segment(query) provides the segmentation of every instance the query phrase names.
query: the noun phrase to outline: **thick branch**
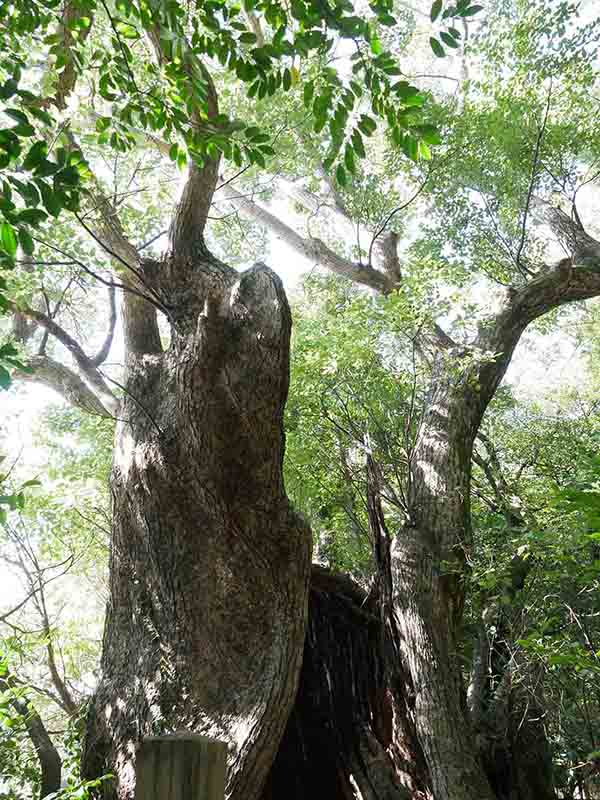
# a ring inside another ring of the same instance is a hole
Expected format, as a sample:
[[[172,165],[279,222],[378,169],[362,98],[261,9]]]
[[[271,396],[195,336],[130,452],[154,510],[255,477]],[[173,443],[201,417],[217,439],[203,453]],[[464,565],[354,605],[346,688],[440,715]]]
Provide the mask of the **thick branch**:
[[[585,260],[585,266],[571,266],[571,259],[566,260],[520,289],[509,289],[502,309],[483,323],[473,346],[468,348],[452,347],[445,353],[439,352],[435,362],[425,410],[411,461],[411,487],[409,495],[409,506],[417,528],[439,532],[435,542],[442,558],[450,562],[464,559],[463,548],[469,546],[468,503],[473,443],[485,411],[506,371],[521,335],[533,320],[566,303],[588,299],[600,295],[600,246],[585,233],[585,248],[578,250]],[[558,215],[557,219],[564,225],[566,215]],[[577,240],[581,242],[581,231],[577,232]],[[438,521],[444,519],[443,532]],[[460,592],[453,591],[460,602]],[[462,610],[457,606],[457,618]],[[462,539],[457,542],[457,531]]]
[[[106,195],[97,179],[93,177],[88,184],[88,196],[91,201],[91,207],[86,216],[86,222],[80,217],[80,222],[86,230],[111,258],[115,270],[125,285],[137,291],[125,292],[122,299],[123,323],[127,351],[132,354],[157,353],[162,352],[155,305],[144,299],[143,294],[152,295],[153,291],[147,287],[138,251],[126,236],[114,205]],[[79,149],[74,136],[69,132],[71,147]]]
[[[308,260],[346,278],[380,292],[387,293],[394,288],[383,274],[374,268],[351,261],[337,254],[321,240],[316,238],[303,237],[276,216],[250,198],[242,195],[226,183],[221,189],[226,198],[232,202],[244,215],[269,228],[272,233]]]
[[[258,16],[252,11],[247,11],[246,15],[251,28],[256,37],[256,46],[261,49],[265,43],[264,36]]]
[[[91,359],[91,363],[96,367],[100,366],[107,358],[111,348],[116,324],[116,295],[114,286],[109,286],[109,328],[104,341],[98,353]]]
[[[390,281],[399,285],[402,281],[402,272],[399,258],[398,257],[398,249],[399,235],[393,231],[391,231],[377,240],[376,246],[379,245],[379,250],[382,257],[383,267]]]
[[[540,211],[542,216],[549,225],[557,239],[562,243],[573,260],[573,264],[596,263],[600,262],[600,244],[587,233],[584,228],[574,206],[572,217],[561,209],[551,205],[540,198],[534,197],[531,203]]]
[[[317,172],[326,185],[328,189],[331,199],[333,200],[336,211],[347,219],[351,220],[351,214],[349,213],[343,198],[339,191],[337,186],[331,175],[324,167],[321,163],[317,167]]]
[[[481,399],[486,405],[503,375],[515,347],[522,333],[531,322],[558,307],[573,302],[589,299],[600,295],[600,246],[589,237],[598,251],[594,266],[571,266],[571,260],[567,259],[549,272],[534,280],[517,292],[511,292],[505,308],[489,323],[481,327],[477,343],[480,348],[487,351],[490,355],[497,354],[493,361],[489,360],[481,366],[482,391]],[[586,246],[586,256],[591,252]]]
[[[115,403],[115,398],[92,360],[87,356],[78,342],[50,317],[39,311],[27,307],[19,309],[21,313],[28,318],[35,321],[44,328],[67,348],[73,357],[78,367],[90,383],[105,400],[109,406]],[[13,310],[17,311],[16,306]]]
[[[200,166],[194,160],[189,163],[188,178],[173,218],[170,230],[170,252],[177,257],[194,259],[205,254],[204,232],[219,173],[220,154],[216,159],[205,157],[204,165]],[[186,43],[182,36],[184,51],[183,60],[183,69],[189,81],[189,96],[193,97],[198,93],[194,91],[192,84],[203,85],[206,95],[205,109],[194,107],[190,121],[191,127],[199,132],[218,115],[218,97],[212,77],[206,68],[187,47]],[[156,29],[150,36],[160,65],[168,63],[172,60],[171,47]]]
[[[89,195],[95,208],[100,213],[97,221],[98,241],[118,263],[117,268],[128,265],[130,273],[139,270],[139,257],[133,245],[127,240],[115,210],[104,194],[97,180],[93,179],[89,184]],[[125,338],[129,350],[133,352],[161,352],[156,316],[156,310],[148,303],[138,296],[128,293],[123,297]],[[76,3],[66,1],[64,6],[62,20],[58,33],[62,38],[64,50],[67,54],[67,63],[59,78],[55,96],[45,101],[46,106],[54,105],[58,110],[66,109],[68,99],[76,86],[77,72],[74,56],[74,37],[70,24],[88,13]],[[131,275],[122,275],[125,284],[139,288],[139,278]],[[78,38],[79,43],[85,41],[91,29],[91,24],[83,29],[79,29]],[[72,148],[80,149],[70,131],[65,131]]]
[[[297,183],[293,183],[289,181],[280,181],[280,184],[287,195],[293,200],[303,206],[305,210],[314,215],[318,214],[321,210],[326,209],[333,211],[340,221],[345,224],[351,229],[356,225],[341,204],[341,200],[331,195],[327,198],[320,197],[301,186]]]
[[[112,417],[110,406],[105,406],[100,399],[77,374],[64,365],[46,356],[36,356],[27,361],[27,366],[32,369],[32,374],[19,373],[19,379],[32,380],[47,386],[57,392],[70,404],[88,413],[105,417]]]
[[[331,188],[329,198],[321,198],[298,184],[285,181],[281,182],[283,190],[290,198],[298,203],[312,215],[318,215],[324,208],[334,213],[341,224],[348,226],[349,231],[357,227],[344,206],[340,197],[333,193],[334,187],[329,176],[324,171],[322,177]],[[381,265],[388,278],[391,285],[400,286],[402,279],[402,272],[397,250],[399,238],[397,233],[391,231],[375,240],[375,248],[379,253]]]
[[[73,23],[89,15],[89,8],[83,8],[79,3],[65,2],[59,32],[62,39],[63,51],[66,59],[66,63],[59,76],[55,94],[51,102],[60,110],[66,109],[68,100],[75,87],[78,74],[74,52],[77,44],[83,44],[91,31],[92,21],[84,28],[77,28],[78,36],[75,40]]]

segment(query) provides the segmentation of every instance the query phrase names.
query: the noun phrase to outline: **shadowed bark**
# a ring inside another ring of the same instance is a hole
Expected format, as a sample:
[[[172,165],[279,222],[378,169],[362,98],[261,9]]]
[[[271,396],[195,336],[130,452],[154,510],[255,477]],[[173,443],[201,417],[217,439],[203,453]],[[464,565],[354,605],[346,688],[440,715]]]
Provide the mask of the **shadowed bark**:
[[[326,797],[330,800],[352,800],[359,790],[364,800],[419,800],[427,797],[424,790],[426,776],[415,774],[420,759],[410,749],[401,729],[393,694],[395,688],[388,682],[390,674],[378,603],[349,579],[313,565],[309,606],[309,618],[298,694],[261,800],[276,800],[282,797],[299,800],[309,797]]]

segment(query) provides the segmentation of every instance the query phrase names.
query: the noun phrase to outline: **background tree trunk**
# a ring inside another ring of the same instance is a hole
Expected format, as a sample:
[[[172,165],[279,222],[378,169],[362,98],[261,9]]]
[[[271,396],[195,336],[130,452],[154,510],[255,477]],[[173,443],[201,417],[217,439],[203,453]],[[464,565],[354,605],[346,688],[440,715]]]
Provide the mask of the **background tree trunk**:
[[[39,714],[33,705],[24,697],[19,695],[18,691],[14,691],[19,685],[15,683],[13,674],[6,671],[0,675],[0,691],[8,693],[10,704],[22,719],[24,726],[35,749],[39,764],[40,774],[39,796],[40,800],[59,790],[61,785],[62,760]]]

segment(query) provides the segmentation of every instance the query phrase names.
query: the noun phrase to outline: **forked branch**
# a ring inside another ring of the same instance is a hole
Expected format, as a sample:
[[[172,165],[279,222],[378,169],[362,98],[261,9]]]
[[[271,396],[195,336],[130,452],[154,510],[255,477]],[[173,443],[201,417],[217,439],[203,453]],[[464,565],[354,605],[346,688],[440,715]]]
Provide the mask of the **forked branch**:
[[[188,177],[170,227],[170,251],[175,257],[193,260],[206,254],[204,242],[204,231],[218,178],[220,157],[206,159],[201,167],[193,158],[188,166]],[[184,40],[183,68],[189,82],[189,97],[198,96],[194,84],[202,86],[206,95],[205,108],[194,106],[190,120],[191,129],[197,133],[207,126],[218,115],[218,98],[216,89],[210,73],[193,53]],[[159,64],[164,65],[172,60],[171,45],[159,35],[158,25],[150,36]]]

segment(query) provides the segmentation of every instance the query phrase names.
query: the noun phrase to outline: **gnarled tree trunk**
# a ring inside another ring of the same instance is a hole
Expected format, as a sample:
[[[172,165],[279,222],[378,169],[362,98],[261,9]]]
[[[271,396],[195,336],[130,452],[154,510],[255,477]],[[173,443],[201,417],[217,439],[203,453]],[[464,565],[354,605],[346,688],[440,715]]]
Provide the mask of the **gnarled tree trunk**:
[[[133,800],[136,745],[144,735],[195,731],[225,740],[229,746],[228,794],[247,800],[258,796],[274,757],[295,696],[304,640],[311,546],[309,529],[289,506],[282,482],[283,438],[282,417],[288,386],[290,311],[278,277],[260,265],[240,276],[216,262],[199,261],[191,267],[202,277],[189,290],[189,302],[179,301],[171,345],[167,353],[130,353],[111,483],[114,521],[110,569],[110,595],[102,661],[102,677],[91,712],[85,759],[85,771],[92,775],[110,766],[116,775],[116,796],[121,800]],[[167,265],[170,276],[187,268],[175,260]]]

